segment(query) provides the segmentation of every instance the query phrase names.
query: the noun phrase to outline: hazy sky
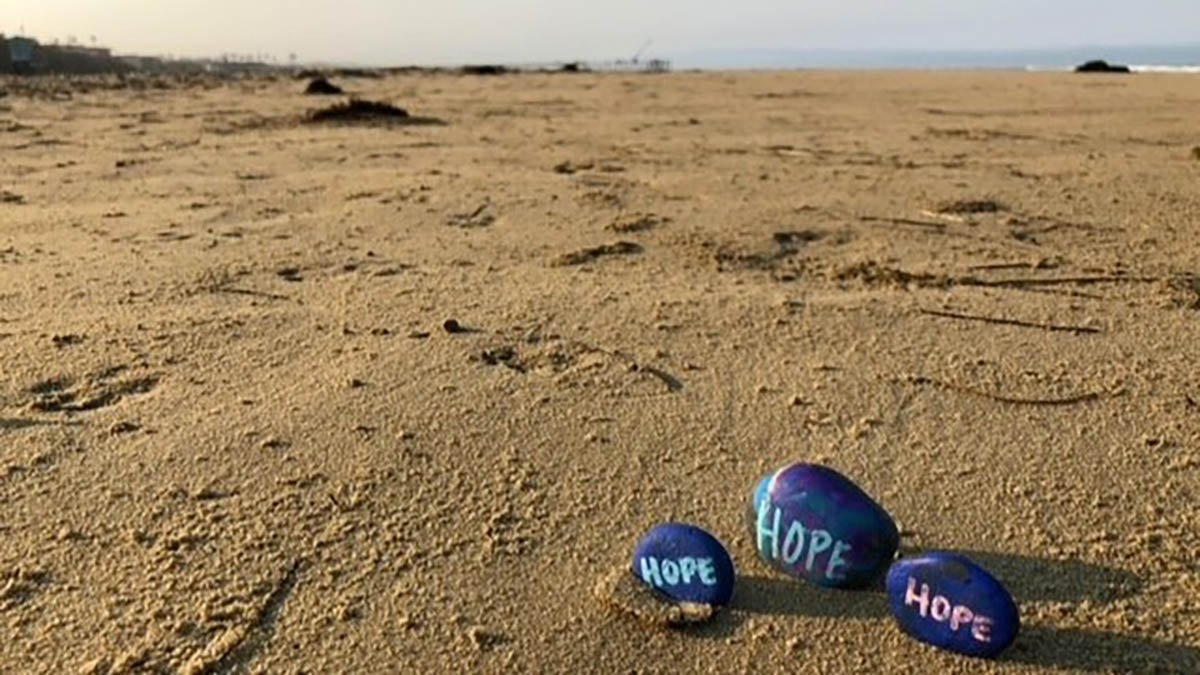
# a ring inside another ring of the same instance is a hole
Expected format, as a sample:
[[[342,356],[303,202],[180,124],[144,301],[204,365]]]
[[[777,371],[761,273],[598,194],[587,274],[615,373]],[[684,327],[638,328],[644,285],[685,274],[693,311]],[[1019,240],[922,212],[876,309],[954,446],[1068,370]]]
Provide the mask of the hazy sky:
[[[91,36],[123,53],[205,56],[228,52],[273,54],[283,59],[293,51],[304,61],[334,61],[373,64],[451,64],[475,61],[511,62],[627,58],[647,39],[655,41],[646,55],[668,57],[709,49],[897,48],[956,49],[1145,44],[1200,42],[1200,0],[769,0],[718,2],[693,0],[0,0],[0,32],[15,34],[24,26],[26,34],[43,40],[75,38],[87,44]]]

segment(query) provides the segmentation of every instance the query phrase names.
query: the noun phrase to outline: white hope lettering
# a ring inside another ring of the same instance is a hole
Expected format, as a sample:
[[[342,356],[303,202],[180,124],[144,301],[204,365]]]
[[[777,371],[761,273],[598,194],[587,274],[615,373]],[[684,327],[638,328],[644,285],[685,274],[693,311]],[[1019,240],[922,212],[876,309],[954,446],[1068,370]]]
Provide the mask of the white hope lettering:
[[[828,531],[821,529],[807,529],[798,521],[792,520],[783,533],[781,519],[782,511],[764,501],[758,510],[756,528],[756,546],[762,554],[774,560],[780,560],[787,565],[795,565],[804,557],[804,569],[810,572],[816,567],[828,579],[841,579],[845,574],[843,568],[848,565],[842,556],[852,548],[850,544],[834,538]],[[822,566],[818,564],[818,556],[830,550],[829,558]]]
[[[952,632],[957,632],[961,627],[970,625],[973,638],[981,642],[990,642],[992,622],[990,618],[977,614],[965,605],[955,605],[943,595],[933,595],[932,600],[929,584],[920,584],[920,592],[917,591],[917,580],[910,575],[905,595],[904,604],[909,607],[916,606],[919,614],[922,618],[929,617],[940,623],[949,622]]]
[[[659,559],[653,556],[644,556],[639,559],[640,574],[644,582],[655,587],[689,585],[695,577],[704,585],[711,586],[718,584],[712,558],[683,557],[676,559]]]

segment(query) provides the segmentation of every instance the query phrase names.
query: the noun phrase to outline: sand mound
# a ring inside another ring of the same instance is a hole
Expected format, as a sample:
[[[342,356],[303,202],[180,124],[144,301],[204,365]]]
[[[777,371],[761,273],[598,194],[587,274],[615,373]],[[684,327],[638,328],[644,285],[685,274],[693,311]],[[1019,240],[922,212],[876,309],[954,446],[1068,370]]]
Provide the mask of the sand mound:
[[[325,77],[318,77],[311,80],[307,86],[305,92],[308,95],[340,95],[345,92],[339,87],[331,83]]]
[[[630,616],[647,625],[663,627],[674,627],[706,622],[715,615],[716,609],[712,605],[697,603],[676,603],[655,592],[637,581],[626,567],[617,567],[599,579],[593,591],[596,598],[614,610]]]
[[[339,122],[350,123],[383,123],[413,125],[443,124],[443,122],[434,118],[412,116],[405,109],[383,102],[354,99],[347,102],[337,104],[309,113],[308,120],[315,123]]]

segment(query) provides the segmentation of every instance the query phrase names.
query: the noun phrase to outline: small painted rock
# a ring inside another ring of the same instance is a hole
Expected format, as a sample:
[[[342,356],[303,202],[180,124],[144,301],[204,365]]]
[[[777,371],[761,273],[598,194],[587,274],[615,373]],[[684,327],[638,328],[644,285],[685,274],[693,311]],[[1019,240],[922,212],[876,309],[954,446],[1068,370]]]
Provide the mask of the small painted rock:
[[[672,600],[683,602],[723,606],[729,603],[734,589],[735,573],[732,561],[725,547],[712,535],[700,528],[684,523],[664,523],[656,526],[639,541],[634,552],[632,567],[633,575]]]
[[[759,555],[771,566],[785,573],[823,586],[842,588],[862,588],[878,578],[892,561],[899,544],[899,534],[895,523],[886,511],[849,479],[831,468],[815,464],[795,463],[779,470],[756,484],[750,511],[752,519],[751,530]]]
[[[968,656],[993,657],[1010,645],[1018,634],[1020,624],[1018,610],[1009,592],[987,571],[966,557],[956,553],[934,552],[914,558],[899,560],[892,565],[887,575],[887,591],[892,612],[902,630],[919,641]]]

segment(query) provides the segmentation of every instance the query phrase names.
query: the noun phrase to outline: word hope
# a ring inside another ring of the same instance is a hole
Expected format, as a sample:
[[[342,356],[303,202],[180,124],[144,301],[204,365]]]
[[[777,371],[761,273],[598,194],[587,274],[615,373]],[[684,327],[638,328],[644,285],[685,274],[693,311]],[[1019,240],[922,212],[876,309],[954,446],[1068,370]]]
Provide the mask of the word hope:
[[[980,642],[990,642],[992,622],[990,618],[976,614],[969,608],[963,605],[954,605],[944,596],[934,595],[931,601],[929,584],[921,584],[920,594],[916,592],[917,580],[910,575],[905,596],[905,605],[911,607],[916,603],[919,607],[919,613],[922,618],[929,617],[942,624],[948,621],[952,632],[957,632],[961,626],[970,625],[973,638]]]
[[[697,576],[702,583],[707,586],[712,586],[718,584],[712,558],[682,557],[676,560],[672,559],[665,559],[661,561],[652,556],[643,556],[639,561],[642,579],[647,583],[656,587],[675,586],[681,583],[685,585],[692,583],[692,578]]]
[[[781,509],[772,507],[765,501],[758,510],[756,546],[764,556],[768,555],[767,542],[770,541],[769,557],[774,560],[781,560],[788,566],[795,565],[801,558],[805,550],[807,537],[807,556],[804,564],[807,571],[812,571],[818,555],[833,548],[824,567],[824,574],[827,579],[841,579],[845,574],[837,569],[848,565],[841,555],[851,550],[851,545],[841,540],[835,540],[828,531],[821,529],[807,529],[798,521],[793,520],[789,525],[781,543]]]

